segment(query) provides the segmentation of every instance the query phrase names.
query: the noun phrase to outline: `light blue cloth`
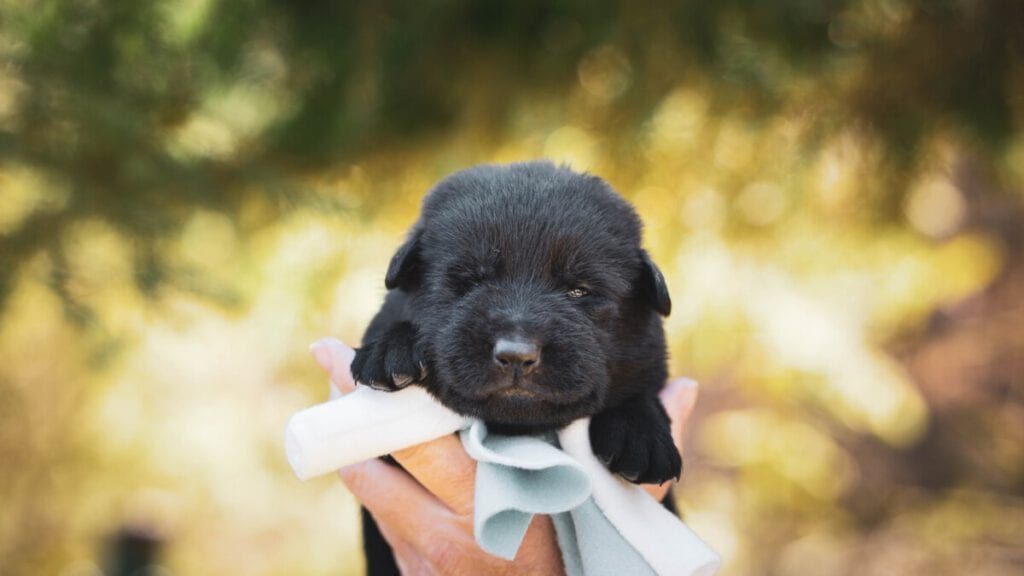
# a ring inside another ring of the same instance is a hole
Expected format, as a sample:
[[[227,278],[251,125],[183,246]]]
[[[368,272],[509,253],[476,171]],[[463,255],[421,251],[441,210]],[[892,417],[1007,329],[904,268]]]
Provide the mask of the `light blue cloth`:
[[[591,481],[585,469],[575,460],[556,447],[557,437],[505,436],[488,434],[486,424],[475,421],[459,434],[467,453],[477,461],[474,510],[474,528],[476,540],[485,551],[506,559],[513,559],[534,514],[544,514],[552,516],[567,575],[655,575],[654,571],[641,555],[627,542],[595,503],[591,495]]]
[[[343,397],[300,411],[289,420],[284,443],[287,458],[299,478],[306,479],[462,430],[465,448],[481,463],[477,486],[476,538],[484,548],[509,559],[514,556],[533,513],[552,514],[569,574],[648,574],[653,571],[664,576],[713,576],[720,565],[720,557],[681,521],[639,487],[611,474],[594,455],[589,440],[589,418],[577,420],[557,433],[558,450],[542,439],[489,437],[485,426],[443,407],[423,387],[411,386],[396,392],[384,392],[361,386]]]

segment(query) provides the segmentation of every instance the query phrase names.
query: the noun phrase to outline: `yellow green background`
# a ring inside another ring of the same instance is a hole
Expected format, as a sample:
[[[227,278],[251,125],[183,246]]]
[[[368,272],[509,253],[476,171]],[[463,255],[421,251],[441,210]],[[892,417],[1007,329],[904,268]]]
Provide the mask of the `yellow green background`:
[[[673,372],[702,382],[678,497],[688,523],[724,556],[723,575],[1019,574],[1024,562],[1024,10],[1016,1],[818,0],[683,2],[378,2],[1,0],[0,19],[0,574],[78,576],[118,573],[117,534],[131,533],[157,545],[155,574],[359,574],[357,505],[334,477],[299,483],[282,457],[283,426],[292,412],[326,398],[326,380],[305,349],[316,338],[332,334],[354,345],[383,298],[383,270],[433,182],[475,163],[547,158],[601,175],[634,204],[645,222],[645,243],[667,277],[675,307],[667,323]]]

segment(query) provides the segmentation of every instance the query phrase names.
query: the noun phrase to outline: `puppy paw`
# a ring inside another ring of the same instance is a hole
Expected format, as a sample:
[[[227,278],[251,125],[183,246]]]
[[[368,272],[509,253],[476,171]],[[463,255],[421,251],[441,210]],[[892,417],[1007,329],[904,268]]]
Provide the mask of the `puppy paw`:
[[[650,400],[645,398],[629,402],[597,414],[592,418],[589,431],[593,452],[613,473],[617,473],[630,482],[641,484],[657,484],[681,476],[682,460],[671,436],[668,417],[656,399]]]
[[[426,376],[426,368],[417,349],[415,342],[415,329],[409,322],[403,322],[392,327],[379,338],[366,343],[358,349],[352,363],[352,374],[357,382],[375,389],[386,391],[395,391],[417,382],[422,382]]]

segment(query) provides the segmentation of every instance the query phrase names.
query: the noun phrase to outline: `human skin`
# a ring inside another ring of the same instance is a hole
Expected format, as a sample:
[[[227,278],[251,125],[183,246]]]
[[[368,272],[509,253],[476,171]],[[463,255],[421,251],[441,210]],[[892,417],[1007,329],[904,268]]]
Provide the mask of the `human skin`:
[[[403,468],[391,466],[377,458],[348,466],[339,471],[339,476],[348,488],[373,516],[382,534],[394,551],[396,562],[404,575],[446,575],[493,574],[502,576],[565,573],[553,526],[548,516],[535,515],[514,560],[507,561],[488,554],[477,545],[473,535],[473,500],[476,464],[466,453],[456,435],[451,435],[395,452],[391,455]],[[323,338],[309,347],[316,361],[329,375],[332,384],[344,395],[356,388],[350,369],[354,350],[336,339]],[[671,420],[671,432],[676,447],[682,452],[683,433],[697,397],[697,387],[691,380],[675,379],[665,384],[659,396]],[[644,489],[659,501],[665,497],[671,485],[668,481],[660,485],[643,485]]]

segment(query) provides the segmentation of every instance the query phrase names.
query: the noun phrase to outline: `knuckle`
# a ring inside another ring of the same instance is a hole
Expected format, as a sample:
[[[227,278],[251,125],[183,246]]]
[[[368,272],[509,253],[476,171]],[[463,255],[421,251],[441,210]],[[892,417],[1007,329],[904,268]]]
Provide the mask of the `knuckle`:
[[[439,574],[453,574],[460,561],[464,556],[464,551],[457,537],[445,537],[446,535],[439,534],[435,537],[430,539],[425,546],[424,553],[430,565],[437,570]]]
[[[362,462],[345,467],[339,471],[339,475],[344,483],[358,498],[366,492],[368,488],[372,486],[372,480],[366,462]]]

